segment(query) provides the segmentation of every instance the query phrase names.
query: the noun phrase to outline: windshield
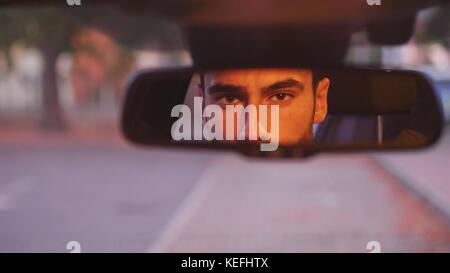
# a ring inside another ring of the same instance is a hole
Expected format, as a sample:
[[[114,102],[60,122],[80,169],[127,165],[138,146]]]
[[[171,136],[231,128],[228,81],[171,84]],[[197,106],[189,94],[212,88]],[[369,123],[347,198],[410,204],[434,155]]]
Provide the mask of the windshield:
[[[86,0],[81,7],[0,8],[0,223],[0,251],[46,251],[67,252],[66,245],[75,239],[87,251],[239,251],[353,251],[366,252],[366,242],[378,240],[387,251],[450,251],[450,229],[443,214],[436,213],[424,200],[434,200],[441,211],[450,211],[450,185],[447,178],[450,159],[450,132],[446,129],[440,144],[432,150],[405,155],[395,153],[375,155],[365,153],[339,156],[326,154],[308,162],[263,162],[247,160],[239,156],[220,152],[151,149],[138,149],[129,145],[121,135],[118,122],[124,96],[124,88],[130,75],[138,69],[189,66],[192,62],[179,25],[156,14],[134,16],[120,8],[89,6]],[[427,9],[418,16],[413,37],[407,44],[399,46],[377,46],[370,44],[364,31],[354,33],[345,60],[350,64],[412,69],[425,72],[432,80],[441,99],[447,124],[450,120],[450,7]],[[409,188],[427,188],[418,194],[410,192]]]

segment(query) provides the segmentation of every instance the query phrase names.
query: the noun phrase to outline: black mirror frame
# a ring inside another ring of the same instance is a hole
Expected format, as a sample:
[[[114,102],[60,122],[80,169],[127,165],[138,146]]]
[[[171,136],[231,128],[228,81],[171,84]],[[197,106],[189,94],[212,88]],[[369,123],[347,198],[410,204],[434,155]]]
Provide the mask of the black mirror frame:
[[[206,145],[199,142],[168,142],[167,140],[159,139],[144,143],[133,134],[133,127],[136,126],[133,121],[136,110],[135,107],[139,98],[138,90],[141,88],[140,83],[145,82],[159,80],[163,77],[167,79],[179,79],[182,77],[190,77],[198,70],[193,67],[184,67],[168,69],[148,69],[138,71],[131,76],[126,86],[125,98],[122,109],[121,118],[121,130],[124,137],[131,142],[143,146],[159,146],[169,148],[199,149],[233,151],[252,157],[284,158],[287,157],[305,157],[320,153],[342,153],[365,152],[375,152],[380,151],[387,152],[391,152],[418,150],[427,148],[435,144],[439,139],[441,135],[443,126],[443,109],[430,78],[422,72],[407,70],[394,70],[376,67],[357,67],[343,66],[339,67],[321,67],[317,69],[338,69],[351,70],[380,71],[402,73],[407,73],[415,76],[420,79],[419,84],[430,91],[430,98],[433,103],[432,107],[436,110],[436,115],[437,121],[440,125],[425,145],[407,148],[397,145],[383,144],[383,148],[376,144],[370,145],[365,144],[361,145],[316,145],[312,144],[307,147],[295,146],[280,146],[277,151],[271,152],[263,152],[259,151],[259,145],[243,144],[233,144],[230,150],[230,144],[212,143]],[[228,67],[222,69],[232,69]]]

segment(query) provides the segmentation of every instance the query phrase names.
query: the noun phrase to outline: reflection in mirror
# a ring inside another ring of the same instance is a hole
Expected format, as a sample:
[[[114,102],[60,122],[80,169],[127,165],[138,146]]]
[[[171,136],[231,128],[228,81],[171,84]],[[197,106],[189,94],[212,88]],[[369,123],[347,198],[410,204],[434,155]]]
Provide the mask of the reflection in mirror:
[[[242,69],[242,70],[208,71],[194,75],[186,99],[186,105],[192,106],[192,100],[194,109],[205,110],[201,119],[193,118],[194,125],[202,122],[205,139],[224,141],[231,143],[238,141],[244,141],[260,144],[261,151],[274,151],[281,145],[291,145],[310,144],[314,141],[313,132],[313,125],[322,123],[327,116],[327,100],[330,81],[326,76],[314,78],[314,74],[311,70],[297,69]]]
[[[439,109],[433,90],[425,78],[414,72],[344,69],[339,70],[300,68],[253,68],[247,69],[188,71],[181,73],[143,73],[130,85],[128,98],[124,108],[123,125],[125,135],[133,141],[147,144],[217,146],[239,149],[246,145],[262,152],[270,152],[313,148],[318,149],[344,148],[348,149],[405,148],[420,147],[434,142],[439,135],[441,123]]]

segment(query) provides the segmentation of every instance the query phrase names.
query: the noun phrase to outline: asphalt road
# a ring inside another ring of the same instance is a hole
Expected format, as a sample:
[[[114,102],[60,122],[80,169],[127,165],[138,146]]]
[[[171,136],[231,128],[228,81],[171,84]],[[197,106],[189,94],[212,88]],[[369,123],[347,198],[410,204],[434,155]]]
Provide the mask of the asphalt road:
[[[431,206],[416,196],[369,154],[337,155],[322,155],[308,160],[283,161],[249,160],[234,154],[211,152],[168,151],[160,149],[139,149],[121,144],[70,140],[42,145],[35,143],[31,145],[0,145],[0,251],[68,252],[65,245],[70,241],[79,241],[82,252],[203,251],[274,251],[339,251],[368,252],[365,245],[370,241],[378,241],[383,251],[450,251],[450,228],[448,220]]]
[[[120,146],[106,145],[67,145],[53,147],[4,148],[0,150],[0,251],[67,252],[66,243],[73,240],[80,242],[83,251],[93,252],[100,251],[124,251],[128,252],[143,251],[154,241],[190,189],[208,164],[210,155],[197,154],[194,158],[191,154],[140,150]]]

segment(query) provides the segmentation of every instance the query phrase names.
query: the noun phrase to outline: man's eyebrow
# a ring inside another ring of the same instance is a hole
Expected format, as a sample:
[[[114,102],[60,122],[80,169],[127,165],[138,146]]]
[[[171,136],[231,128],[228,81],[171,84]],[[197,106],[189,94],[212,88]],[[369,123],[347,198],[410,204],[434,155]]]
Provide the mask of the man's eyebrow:
[[[243,86],[228,84],[217,83],[208,88],[209,95],[210,94],[219,93],[242,93],[246,90],[245,89]]]
[[[287,78],[289,79],[281,80],[269,85],[269,86],[262,88],[263,92],[267,92],[274,91],[280,89],[295,87],[300,88],[298,89],[303,90],[304,88],[304,83],[291,78]]]

